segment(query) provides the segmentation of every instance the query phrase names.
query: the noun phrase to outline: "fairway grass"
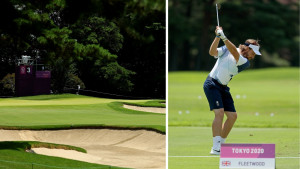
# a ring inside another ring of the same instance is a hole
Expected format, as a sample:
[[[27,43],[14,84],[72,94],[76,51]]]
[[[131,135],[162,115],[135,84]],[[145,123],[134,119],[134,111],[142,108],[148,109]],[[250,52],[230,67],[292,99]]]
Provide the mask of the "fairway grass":
[[[209,169],[218,169],[219,163],[219,157],[210,155],[209,153],[212,146],[211,127],[169,127],[168,130],[169,142],[169,146],[168,153],[169,159],[168,163],[169,169],[179,169],[183,168],[196,169],[202,168]],[[295,128],[285,128],[287,129],[279,128],[234,128],[225,143],[272,143],[276,145],[276,169],[298,169],[300,160],[299,153],[299,129]],[[286,158],[288,157],[299,157],[297,158]],[[200,156],[209,156],[207,157],[198,157]]]
[[[67,94],[61,95],[44,95],[40,96],[24,97],[4,99],[0,99],[0,128],[11,129],[59,129],[74,128],[95,127],[93,128],[102,127],[137,128],[141,128],[154,130],[165,133],[165,114],[159,114],[129,110],[122,107],[122,102],[137,104],[146,106],[156,104],[160,104],[161,100],[125,100],[107,99]]]
[[[299,128],[299,68],[275,68],[270,69],[249,70],[245,71],[233,78],[231,82],[229,83],[230,91],[234,100],[238,116],[238,119],[234,127],[255,127],[262,128],[266,127],[281,128]],[[203,90],[203,84],[209,72],[169,72],[168,117],[168,122],[169,126],[210,126],[214,115],[209,109],[209,105]]]
[[[276,169],[299,169],[299,81],[299,68],[271,68],[269,69],[260,69],[243,71],[242,73],[234,77],[229,84],[231,94],[234,100],[238,118],[232,131],[226,141],[228,143],[272,143],[276,144]],[[214,118],[214,113],[209,110],[209,105],[203,90],[203,83],[210,72],[190,72],[169,72],[168,95],[168,156],[169,154],[168,163],[169,169],[179,169],[183,168],[196,169],[202,168],[209,169],[219,169],[219,157],[209,155],[212,145],[212,140],[211,125]],[[200,156],[209,156],[207,157],[198,157]]]

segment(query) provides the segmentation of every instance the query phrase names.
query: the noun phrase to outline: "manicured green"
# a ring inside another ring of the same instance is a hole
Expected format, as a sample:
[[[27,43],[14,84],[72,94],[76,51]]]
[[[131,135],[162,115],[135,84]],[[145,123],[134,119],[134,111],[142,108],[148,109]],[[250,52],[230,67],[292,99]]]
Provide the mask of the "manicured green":
[[[168,164],[170,169],[179,169],[183,168],[196,169],[202,168],[209,169],[218,169],[219,161],[219,157],[213,156],[209,154],[212,145],[211,128],[209,127],[168,127],[169,143],[169,154],[169,160]],[[274,143],[276,146],[276,157],[282,157],[280,158],[276,158],[276,169],[294,169],[299,168],[300,161],[299,152],[299,128],[233,128],[232,132],[230,133],[230,137],[225,141],[228,143]],[[209,157],[175,157],[177,156],[211,156]],[[283,157],[299,157],[297,158],[281,158]]]
[[[232,79],[229,85],[232,96],[235,102],[235,106],[238,114],[238,119],[234,127],[284,127],[295,128],[299,127],[299,68],[273,68],[271,69],[263,69],[243,71]],[[168,97],[168,116],[169,126],[210,126],[214,115],[209,109],[209,106],[203,90],[203,84],[209,72],[169,72]]]
[[[124,100],[106,99],[68,94],[61,95],[47,95],[28,97],[10,98],[0,99],[0,127],[5,129],[9,128],[14,129],[48,129],[94,127],[115,127],[142,128],[156,130],[160,132],[165,132],[165,114],[161,114],[135,111],[126,109],[122,107],[122,102],[139,104],[140,105],[149,106],[149,102],[158,105],[160,101],[150,100]]]

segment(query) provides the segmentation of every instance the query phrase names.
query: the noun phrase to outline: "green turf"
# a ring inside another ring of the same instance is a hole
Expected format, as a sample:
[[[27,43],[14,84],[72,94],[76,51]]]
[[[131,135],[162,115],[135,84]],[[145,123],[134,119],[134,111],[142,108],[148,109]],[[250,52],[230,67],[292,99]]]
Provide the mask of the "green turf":
[[[207,127],[168,127],[169,144],[168,153],[169,157],[168,166],[169,169],[179,169],[183,168],[196,169],[202,168],[209,169],[218,169],[219,161],[219,157],[213,156],[209,154],[212,144],[211,132],[211,128]],[[276,146],[276,157],[280,157],[276,159],[276,169],[295,169],[300,167],[299,164],[299,128],[234,128],[226,142],[229,143],[274,143]],[[175,157],[178,156],[211,156],[210,158],[206,157]],[[298,157],[298,158],[286,159],[281,157]]]
[[[9,169],[56,169],[54,168],[63,169],[117,169],[121,167],[119,167],[108,166],[102,165],[89,163],[66,159],[55,157],[41,155],[15,150],[4,149],[0,149],[0,168]]]
[[[75,128],[106,127],[129,128],[142,128],[165,133],[165,114],[152,113],[129,110],[122,107],[123,103],[145,106],[149,106],[166,107],[160,103],[164,100],[126,100],[106,99],[83,96],[79,95],[65,94],[61,95],[47,95],[24,97],[0,99],[0,128],[5,129],[56,129]],[[113,167],[87,163],[72,160],[27,153],[23,151],[27,147],[49,147],[69,149],[74,149],[78,151],[85,152],[85,150],[80,148],[64,145],[58,145],[49,143],[31,142],[2,142],[0,145],[0,168],[19,169],[27,169],[36,168],[40,169],[59,168],[102,168],[118,168]]]
[[[299,74],[299,68],[271,68],[269,69],[247,70],[233,78],[229,85],[231,93],[233,97],[238,115],[237,121],[227,141],[230,143],[276,143],[276,157],[298,157],[298,158],[280,158],[276,159],[276,169],[284,169],[299,168]],[[169,156],[209,156],[210,149],[212,145],[212,135],[210,126],[214,117],[213,112],[209,111],[209,106],[203,90],[203,84],[209,72],[170,72],[168,78],[169,78],[168,89],[168,122],[169,126],[168,130]],[[179,157],[169,157],[168,165],[169,169],[184,168],[192,168],[218,169],[219,158]]]
[[[275,68],[270,69],[248,70],[241,73],[233,78],[229,85],[231,93],[235,102],[235,106],[238,114],[238,119],[234,127],[284,127],[295,128],[299,127],[299,68]],[[209,111],[209,106],[203,90],[203,84],[209,72],[169,72],[168,105],[168,120],[169,126],[210,126],[213,118],[214,117],[213,112]]]
[[[118,127],[141,128],[153,129],[161,132],[165,132],[165,115],[161,114],[135,111],[123,108],[121,102],[135,103],[140,105],[149,106],[149,102],[153,104],[160,104],[158,100],[124,100],[104,99],[84,96],[67,94],[61,95],[49,95],[26,97],[0,99],[0,127],[4,128],[35,129],[74,128],[88,126],[105,126]]]

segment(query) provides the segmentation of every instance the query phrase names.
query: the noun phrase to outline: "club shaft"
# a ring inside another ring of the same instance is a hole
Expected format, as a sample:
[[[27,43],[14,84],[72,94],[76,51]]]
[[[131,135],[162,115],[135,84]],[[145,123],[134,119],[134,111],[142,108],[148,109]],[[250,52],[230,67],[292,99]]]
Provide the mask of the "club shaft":
[[[219,22],[218,9],[218,5],[216,3],[216,7],[217,19],[217,24],[219,27]]]

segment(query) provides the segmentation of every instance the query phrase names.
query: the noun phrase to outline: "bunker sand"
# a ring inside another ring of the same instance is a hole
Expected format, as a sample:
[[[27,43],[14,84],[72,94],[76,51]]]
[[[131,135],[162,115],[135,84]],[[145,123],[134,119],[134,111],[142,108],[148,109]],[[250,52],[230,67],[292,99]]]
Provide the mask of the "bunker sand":
[[[141,130],[123,130],[101,129],[76,129],[72,130],[51,130],[53,131],[46,130],[42,131],[24,130],[0,130],[0,141],[36,141],[70,145],[80,147],[86,149],[88,153],[82,153],[71,150],[63,150],[40,148],[34,148],[33,151],[39,154],[55,156],[93,163],[123,167],[144,169],[148,168],[157,169],[161,169],[165,168],[166,163],[165,159],[166,153],[165,135],[153,131]]]
[[[123,107],[128,109],[140,111],[155,113],[166,113],[166,108],[150,107],[146,107],[136,106],[124,104]]]

